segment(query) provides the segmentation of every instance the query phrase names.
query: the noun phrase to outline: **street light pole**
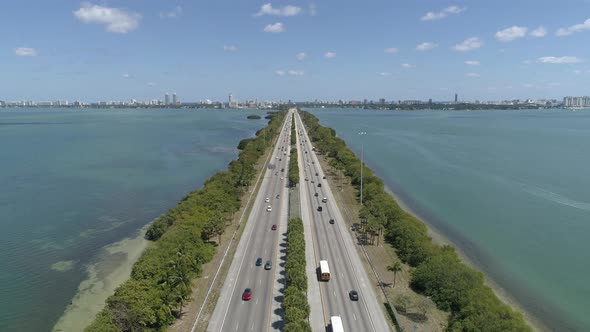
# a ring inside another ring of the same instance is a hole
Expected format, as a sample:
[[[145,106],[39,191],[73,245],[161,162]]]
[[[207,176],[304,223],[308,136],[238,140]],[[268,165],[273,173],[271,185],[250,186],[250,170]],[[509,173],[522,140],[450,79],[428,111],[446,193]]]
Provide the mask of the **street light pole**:
[[[361,173],[360,192],[360,202],[362,208],[363,202],[363,178],[364,158],[364,142],[361,136]],[[357,134],[361,135],[365,135],[368,133],[364,132],[360,132]]]

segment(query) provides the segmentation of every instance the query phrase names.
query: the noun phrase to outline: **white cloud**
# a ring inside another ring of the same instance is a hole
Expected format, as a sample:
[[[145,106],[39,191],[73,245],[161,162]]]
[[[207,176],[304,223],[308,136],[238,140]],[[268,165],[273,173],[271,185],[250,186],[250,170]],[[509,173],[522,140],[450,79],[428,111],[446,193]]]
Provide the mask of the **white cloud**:
[[[296,55],[297,60],[302,61],[306,59],[308,55],[307,54],[306,52],[301,52]]]
[[[434,43],[428,42],[424,42],[420,44],[419,43],[416,47],[416,50],[423,51],[431,50],[437,47],[438,45]]]
[[[580,32],[586,30],[590,30],[590,19],[586,19],[583,23],[574,25],[569,27],[563,28],[558,29],[556,33],[557,36],[567,36],[577,32]]]
[[[450,15],[454,14],[458,14],[466,10],[466,7],[450,6],[446,8],[439,12],[428,12],[420,19],[423,21],[429,21],[442,19]]]
[[[391,48],[386,48],[384,51],[385,53],[394,54],[398,52],[398,49],[393,47],[389,47]]]
[[[393,74],[390,72],[381,72],[380,75],[383,76],[390,76]]]
[[[255,14],[255,16],[271,15],[276,16],[295,16],[301,13],[301,8],[294,6],[288,6],[273,8],[271,2],[266,4],[262,5],[258,13]]]
[[[175,8],[167,12],[160,12],[160,18],[175,18],[179,17],[182,13],[182,7],[180,6],[176,6]]]
[[[540,37],[545,37],[547,33],[546,29],[542,26],[539,26],[539,27],[531,31],[530,34],[533,37],[542,38]]]
[[[479,61],[471,60],[467,60],[469,61],[465,61],[465,64],[472,66],[476,66],[480,65],[480,62]]]
[[[14,48],[15,55],[20,56],[37,56],[37,51],[33,48],[24,47]]]
[[[400,65],[404,68],[413,68],[416,66],[411,64],[405,63],[404,63]]]
[[[238,47],[234,45],[224,45],[223,48],[224,51],[227,52],[236,52],[238,51]]]
[[[283,76],[287,75],[292,76],[302,76],[305,74],[303,70],[297,70],[291,69],[289,70],[276,70],[274,73],[279,76]]]
[[[525,37],[527,33],[528,29],[527,27],[513,26],[496,32],[495,34],[495,38],[500,41],[503,42],[507,42],[512,41],[516,39]]]
[[[127,73],[123,74],[122,73],[122,78],[126,78],[127,79],[132,78],[134,77],[130,74]]]
[[[311,3],[309,6],[309,14],[310,16],[314,16],[317,15],[317,8],[315,4],[316,3]]]
[[[325,58],[331,59],[336,57],[336,53],[334,52],[329,51],[324,54]]]
[[[137,28],[142,15],[135,13],[129,13],[116,8],[105,7],[98,5],[93,5],[89,3],[83,3],[81,7],[78,10],[74,11],[74,16],[83,23],[92,24],[101,24],[106,26],[106,31],[117,33],[127,33]]]
[[[572,56],[567,56],[557,57],[551,56],[548,56],[544,57],[540,57],[538,60],[539,62],[544,63],[559,64],[578,63],[582,61],[582,60],[576,57]]]
[[[288,75],[295,76],[300,76],[304,75],[304,71],[300,70],[288,70],[287,73]]]
[[[283,23],[279,22],[273,24],[269,24],[264,27],[264,31],[266,32],[273,33],[280,33],[285,31],[285,27],[284,27]]]
[[[465,40],[461,43],[454,46],[453,48],[454,50],[463,52],[464,51],[468,51],[473,50],[479,48],[483,45],[483,43],[479,38],[475,37],[472,37]]]
[[[479,77],[481,76],[477,73],[471,72],[467,73],[466,72],[465,76],[475,78]]]

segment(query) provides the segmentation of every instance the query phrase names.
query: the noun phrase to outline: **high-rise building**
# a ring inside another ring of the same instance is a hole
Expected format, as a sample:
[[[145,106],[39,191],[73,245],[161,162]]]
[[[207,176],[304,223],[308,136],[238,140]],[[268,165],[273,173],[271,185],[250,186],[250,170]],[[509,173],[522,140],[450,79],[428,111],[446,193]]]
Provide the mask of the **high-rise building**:
[[[232,94],[230,92],[228,99],[228,107],[231,108],[238,108],[238,102],[234,99]]]
[[[179,101],[178,100],[176,92],[175,94],[174,92],[172,97],[173,103],[173,105],[178,105]]]
[[[458,95],[459,94],[455,93],[454,100],[455,103],[459,102],[458,101]]]
[[[381,98],[380,97],[379,102],[380,105],[384,105],[385,103],[385,98]]]
[[[170,96],[167,92],[165,95],[164,102],[165,105],[169,105],[170,103]]]

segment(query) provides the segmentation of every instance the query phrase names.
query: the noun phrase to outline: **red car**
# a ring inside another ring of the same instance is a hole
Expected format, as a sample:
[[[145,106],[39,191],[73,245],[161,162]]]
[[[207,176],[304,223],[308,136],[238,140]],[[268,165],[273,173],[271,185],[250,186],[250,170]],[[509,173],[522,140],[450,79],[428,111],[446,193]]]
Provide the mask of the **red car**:
[[[242,299],[243,301],[247,301],[251,300],[252,294],[252,292],[250,288],[246,288],[243,293],[242,295]]]
[[[273,226],[272,224],[271,230],[275,231],[276,229],[277,231],[277,226],[275,223]]]

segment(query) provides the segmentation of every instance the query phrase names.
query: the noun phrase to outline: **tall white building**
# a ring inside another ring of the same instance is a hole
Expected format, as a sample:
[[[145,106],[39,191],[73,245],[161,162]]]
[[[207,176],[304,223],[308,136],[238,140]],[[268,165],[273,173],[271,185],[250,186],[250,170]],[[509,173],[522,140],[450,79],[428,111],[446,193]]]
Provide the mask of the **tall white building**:
[[[176,93],[173,93],[172,100],[173,98],[173,105],[177,105],[179,103],[178,98]]]
[[[228,100],[228,107],[231,108],[238,108],[238,102],[234,99],[232,94],[230,92]]]
[[[167,92],[165,95],[164,102],[165,105],[169,105],[170,103],[170,96]]]
[[[568,97],[564,97],[564,106],[567,107],[590,107],[590,97],[588,96],[576,97],[570,96],[566,96]]]

